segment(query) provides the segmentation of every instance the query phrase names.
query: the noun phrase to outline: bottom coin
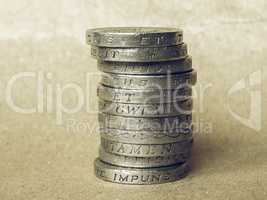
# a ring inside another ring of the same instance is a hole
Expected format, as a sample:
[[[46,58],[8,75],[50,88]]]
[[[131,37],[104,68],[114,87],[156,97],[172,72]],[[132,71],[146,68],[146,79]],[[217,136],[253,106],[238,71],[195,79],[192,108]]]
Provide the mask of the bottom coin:
[[[186,163],[179,164],[166,167],[148,168],[143,169],[139,168],[132,168],[122,167],[111,165],[101,161],[100,159],[95,159],[95,173],[97,177],[103,180],[116,183],[124,184],[141,185],[158,184],[176,181],[186,176],[187,172],[189,171],[189,165]]]
[[[139,157],[123,156],[110,153],[106,152],[103,148],[100,148],[99,153],[99,158],[103,161],[110,164],[123,167],[145,168],[158,167],[168,166],[180,163],[183,163],[189,160],[191,153],[190,148],[189,150],[187,149],[178,153],[174,155],[167,156],[147,157]]]

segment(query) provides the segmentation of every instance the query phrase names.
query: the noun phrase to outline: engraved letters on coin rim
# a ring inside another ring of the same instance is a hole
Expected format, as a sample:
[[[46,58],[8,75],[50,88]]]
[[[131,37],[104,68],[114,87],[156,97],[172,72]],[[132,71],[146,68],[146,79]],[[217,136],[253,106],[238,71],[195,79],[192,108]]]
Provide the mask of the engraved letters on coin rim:
[[[88,44],[96,46],[109,47],[153,47],[170,46],[179,44],[183,42],[183,30],[176,28],[154,27],[116,27],[114,28],[111,27],[107,28],[103,28],[91,29],[87,30],[86,35],[86,40]]]

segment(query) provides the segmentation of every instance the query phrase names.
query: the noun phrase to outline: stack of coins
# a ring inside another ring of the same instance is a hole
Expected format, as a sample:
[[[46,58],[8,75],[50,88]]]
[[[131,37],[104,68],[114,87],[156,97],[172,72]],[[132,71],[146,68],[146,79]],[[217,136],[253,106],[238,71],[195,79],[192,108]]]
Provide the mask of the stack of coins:
[[[91,29],[87,31],[87,43],[91,45],[91,55],[98,60],[98,68],[101,72],[101,81],[98,88],[99,106],[99,121],[101,140],[99,156],[95,161],[95,170],[96,176],[104,180],[124,184],[154,184],[175,181],[185,176],[189,170],[189,160],[193,141],[192,112],[192,87],[196,82],[196,73],[192,68],[192,61],[187,52],[187,46],[183,41],[183,35],[182,30],[175,28],[107,28]]]

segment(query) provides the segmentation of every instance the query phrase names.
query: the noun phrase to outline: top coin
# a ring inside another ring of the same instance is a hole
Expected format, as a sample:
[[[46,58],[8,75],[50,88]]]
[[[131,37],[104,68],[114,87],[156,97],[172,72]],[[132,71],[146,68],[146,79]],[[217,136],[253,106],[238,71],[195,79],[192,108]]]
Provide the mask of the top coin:
[[[183,33],[181,29],[177,28],[152,27],[151,27],[112,27],[108,28],[101,28],[91,29],[87,30],[86,35],[86,40],[88,44],[96,46],[105,47],[159,47],[177,45],[183,43]]]

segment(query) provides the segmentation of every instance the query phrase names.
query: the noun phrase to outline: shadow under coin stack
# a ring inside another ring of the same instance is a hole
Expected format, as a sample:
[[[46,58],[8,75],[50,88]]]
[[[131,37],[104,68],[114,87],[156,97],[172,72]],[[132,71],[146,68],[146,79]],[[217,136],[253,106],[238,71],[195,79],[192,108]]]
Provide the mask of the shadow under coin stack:
[[[99,122],[101,138],[101,146],[99,152],[99,157],[95,161],[95,172],[97,177],[107,181],[124,184],[155,184],[175,181],[185,176],[189,169],[189,159],[193,141],[192,112],[192,87],[196,82],[196,73],[192,68],[192,61],[187,52],[187,46],[183,41],[183,34],[180,29],[172,28],[136,28],[107,28],[91,29],[87,31],[87,43],[91,45],[91,55],[98,60],[98,69],[102,72],[100,84],[98,88],[99,106]]]

